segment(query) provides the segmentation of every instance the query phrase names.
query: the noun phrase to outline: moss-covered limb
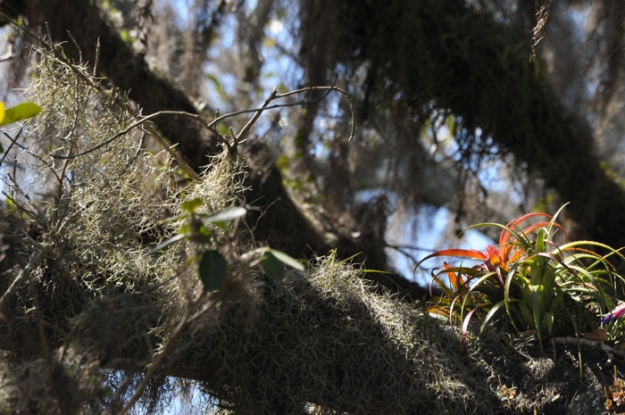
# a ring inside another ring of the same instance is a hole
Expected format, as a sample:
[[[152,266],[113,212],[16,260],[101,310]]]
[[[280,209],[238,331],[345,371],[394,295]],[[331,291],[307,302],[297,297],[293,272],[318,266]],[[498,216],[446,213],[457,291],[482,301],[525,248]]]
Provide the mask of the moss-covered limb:
[[[333,410],[340,413],[363,414],[385,411],[401,414],[448,412],[452,413],[479,412],[480,405],[499,407],[495,396],[479,389],[485,386],[462,378],[471,371],[458,338],[447,330],[441,330],[435,322],[430,322],[415,308],[374,293],[361,281],[350,267],[338,266],[328,262],[314,267],[306,277],[291,275],[281,284],[266,283],[253,325],[245,321],[234,308],[221,326],[206,333],[201,343],[207,352],[187,349],[182,352],[183,358],[172,367],[179,375],[211,380],[205,386],[227,402],[237,403],[242,413],[279,413],[278,407],[286,413],[298,413],[307,401],[319,405],[321,413]],[[440,336],[437,344],[431,344],[435,335]]]
[[[80,53],[84,62],[92,66],[96,61],[96,52],[99,39],[98,72],[109,78],[119,89],[128,93],[129,97],[140,104],[145,115],[162,110],[176,110],[197,113],[196,109],[186,95],[150,70],[143,56],[136,53],[129,44],[125,42],[104,18],[101,10],[91,1],[78,0],[70,3],[58,0],[43,3],[29,2],[29,8],[27,13],[30,17],[29,23],[34,27],[46,23],[54,42],[66,42],[64,53],[78,64]],[[207,162],[206,153],[216,154],[218,150],[216,140],[207,140],[199,125],[180,117],[162,117],[154,122],[171,142],[178,144],[178,149],[188,162],[196,171]],[[1,8],[4,13],[13,16],[12,9]],[[68,36],[69,31],[78,44],[80,51],[74,45],[74,41]]]
[[[555,363],[535,346],[531,360],[506,345],[498,335],[486,333],[481,340],[471,338],[468,351],[463,348],[459,335],[448,328],[447,323],[428,318],[412,306],[375,293],[358,278],[354,269],[325,260],[313,266],[306,276],[291,274],[279,285],[263,280],[258,302],[221,303],[219,319],[211,312],[194,321],[174,344],[159,374],[196,380],[205,391],[242,413],[259,414],[301,414],[306,403],[315,404],[320,414],[348,413],[352,415],[388,413],[405,414],[498,414],[521,413],[535,405],[540,413],[563,413],[581,387],[576,362],[560,349]],[[142,372],[171,332],[163,325],[162,316],[172,314],[172,285],[130,294],[123,293],[86,302],[65,333],[65,342],[58,342],[58,331],[49,330],[54,348],[65,349],[64,358],[56,370],[67,379],[68,395],[86,398],[94,387],[92,382],[105,374],[107,368],[131,375]],[[32,317],[16,307],[10,336],[2,336],[2,349],[8,352],[3,359],[1,391],[8,394],[20,382],[46,384],[39,374],[46,368],[29,376],[20,362],[33,360],[29,367],[37,363],[39,339],[31,332],[37,329]],[[516,396],[509,401],[500,393],[502,385],[516,389]],[[587,370],[583,383],[585,389],[598,380]],[[68,280],[60,280],[55,288],[61,292]],[[56,310],[57,304],[45,302],[40,306]],[[160,391],[156,397],[166,401],[168,392]],[[13,367],[10,356],[19,356]],[[51,315],[53,310],[42,310],[44,315]],[[44,394],[37,398],[43,401],[48,397]],[[87,289],[81,296],[90,296]]]
[[[55,0],[46,3],[44,7],[36,6],[37,10],[29,10],[37,17],[30,23],[47,22],[55,42],[67,41],[65,52],[77,61],[79,56],[67,34],[69,29],[81,49],[83,62],[95,62],[96,45],[99,37],[101,43],[98,69],[122,90],[129,91],[129,96],[143,107],[145,114],[163,110],[179,110],[197,114],[196,109],[185,95],[166,80],[159,77],[150,71],[142,56],[135,53],[106,22],[91,1],[81,0],[71,3]],[[297,257],[303,254],[325,253],[332,249],[313,225],[302,215],[283,187],[281,174],[272,163],[260,171],[250,169],[247,181],[248,189],[245,196],[248,201],[260,206],[271,206],[257,222],[258,217],[250,217],[250,223],[255,227],[255,238],[259,241],[267,241],[275,248]],[[197,171],[208,162],[206,155],[216,155],[219,151],[215,141],[200,129],[200,125],[184,117],[166,117],[155,117],[155,123],[171,142],[179,144],[178,149],[192,168]],[[382,241],[375,243],[345,240],[338,249],[338,256],[345,258],[361,252],[360,259],[367,258],[367,266],[372,269],[389,270]],[[403,295],[408,295],[413,298],[421,298],[428,293],[417,284],[408,281],[398,274],[389,274],[378,281],[384,286]],[[248,154],[251,158],[252,164],[263,165],[265,161],[265,154],[256,155],[257,151],[252,150]],[[0,10],[11,16],[14,10],[0,6]],[[254,163],[253,157],[260,158]]]
[[[452,360],[457,364],[466,360],[457,339],[445,335],[439,338],[442,349],[433,346],[431,359],[423,353],[428,341],[418,312],[407,307],[398,307],[394,302],[368,293],[349,268],[320,269],[319,275],[308,278],[292,276],[281,286],[265,286],[266,295],[253,321],[243,310],[231,309],[228,316],[217,327],[208,315],[206,322],[188,330],[162,373],[199,380],[204,387],[243,413],[269,414],[278,413],[301,413],[306,402],[312,402],[327,410],[348,411],[353,414],[375,413],[384,408],[398,414],[423,413],[444,413],[464,413],[467,408],[473,408],[474,413],[487,413],[477,409],[485,404],[500,405],[482,381],[467,383],[468,367],[447,367]],[[131,372],[141,371],[150,358],[149,345],[159,345],[161,333],[147,335],[162,313],[163,298],[140,294],[130,294],[91,302],[74,321],[76,326],[66,354],[68,364],[74,359],[85,361],[99,361],[102,366]],[[454,387],[440,390],[434,383],[437,377],[439,382],[450,382]],[[445,351],[457,357],[451,360],[440,353]],[[20,347],[17,341],[9,350]],[[30,326],[22,324],[20,329],[25,330]]]

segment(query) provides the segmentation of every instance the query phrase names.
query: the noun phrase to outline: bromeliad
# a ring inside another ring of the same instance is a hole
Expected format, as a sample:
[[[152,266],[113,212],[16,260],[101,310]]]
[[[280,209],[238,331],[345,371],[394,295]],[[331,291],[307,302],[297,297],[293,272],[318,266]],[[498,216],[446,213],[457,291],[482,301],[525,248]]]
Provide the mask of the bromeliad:
[[[553,241],[557,233],[566,238],[564,228],[554,220],[558,214],[553,216],[543,213],[530,213],[510,222],[505,226],[493,223],[475,225],[469,229],[479,226],[495,226],[501,229],[498,246],[488,245],[484,251],[469,249],[445,249],[426,256],[417,266],[430,258],[445,256],[478,260],[482,263],[471,268],[446,266],[441,270],[432,272],[432,282],[440,286],[443,294],[432,299],[427,311],[434,314],[449,316],[450,322],[462,321],[462,335],[465,340],[469,323],[473,317],[481,320],[481,331],[500,311],[504,311],[501,322],[505,325],[511,325],[518,333],[534,329],[541,342],[543,336],[560,334],[571,335],[593,330],[596,326],[596,314],[598,310],[612,309],[613,300],[606,294],[603,287],[624,286],[625,280],[615,272],[614,266],[606,259],[611,255],[625,260],[620,252],[598,242],[580,241],[558,244]],[[625,314],[625,305],[618,307],[601,320],[606,323]],[[549,220],[522,227],[522,223],[530,218],[545,218]],[[446,275],[450,279],[448,287],[440,279]],[[603,256],[596,253],[597,249],[607,250],[608,254]]]
[[[529,242],[525,237],[530,233],[543,227],[547,226],[550,222],[543,222],[527,227],[519,232],[519,224],[531,217],[541,216],[553,219],[550,215],[539,212],[535,212],[523,216],[510,222],[504,227],[498,224],[483,224],[503,227],[500,235],[498,248],[491,245],[487,245],[484,252],[473,249],[448,249],[439,251],[427,256],[420,261],[415,268],[425,261],[434,257],[447,256],[474,259],[483,261],[483,265],[477,266],[488,272],[495,272],[499,283],[503,288],[504,282],[504,277],[502,271],[507,272],[510,265],[524,256]],[[565,233],[564,229],[558,224],[554,222],[553,225]]]
[[[623,303],[618,306],[611,311],[611,312],[604,316],[600,319],[601,324],[607,324],[613,319],[617,319],[625,315],[625,303]]]

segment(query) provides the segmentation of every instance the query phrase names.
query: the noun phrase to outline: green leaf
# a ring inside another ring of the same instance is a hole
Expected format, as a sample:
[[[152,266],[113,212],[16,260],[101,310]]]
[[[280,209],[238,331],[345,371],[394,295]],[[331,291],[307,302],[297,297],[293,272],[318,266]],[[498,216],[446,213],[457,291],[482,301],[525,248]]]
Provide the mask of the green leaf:
[[[199,198],[195,198],[195,199],[183,202],[181,206],[181,208],[185,211],[192,213],[193,212],[203,204],[203,201]]]
[[[211,292],[216,291],[221,287],[227,277],[227,261],[219,251],[211,250],[203,254],[199,264],[199,277],[204,286],[204,289]]]
[[[544,228],[540,228],[542,229],[539,229],[536,236],[536,240],[535,244],[537,253],[538,252],[543,252],[545,249],[545,239],[548,239],[548,233]]]
[[[448,129],[451,136],[453,136],[455,135],[456,125],[456,120],[454,117],[450,116],[448,116],[446,120],[446,125]]]
[[[491,320],[494,315],[498,312],[500,308],[506,305],[506,301],[502,300],[493,306],[487,314],[484,319],[480,327],[480,332],[481,334],[484,330],[486,326]]]
[[[149,251],[148,251],[146,255],[150,255],[160,250],[161,250],[170,245],[189,236],[188,234],[184,233],[183,234],[179,234],[165,241],[158,245],[154,248]]]
[[[4,111],[4,117],[0,123],[0,126],[4,126],[24,119],[34,117],[41,111],[41,107],[33,103],[29,102],[24,102]]]
[[[7,196],[5,199],[6,206],[7,212],[9,216],[13,216],[15,214],[16,210],[16,206],[14,202],[11,197],[7,195]]]
[[[226,101],[230,99],[230,95],[226,92],[217,78],[213,75],[208,74],[207,77],[213,84],[215,88],[215,91],[218,93],[219,97]]]
[[[129,33],[128,29],[122,29],[120,32],[120,36],[123,41],[127,43],[130,43],[131,41],[131,37]]]
[[[386,271],[382,270],[368,269],[363,269],[358,271],[361,273],[368,273],[385,274],[393,274],[393,272]]]
[[[228,136],[230,132],[229,128],[226,124],[222,123],[219,123],[217,126],[217,131],[221,134],[225,136]]]
[[[298,130],[294,139],[294,143],[295,147],[299,149],[303,148],[307,141],[306,130],[302,128],[298,129]]]
[[[178,231],[178,234],[186,234],[191,235],[193,231],[193,228],[190,222],[188,221],[186,222],[184,222],[180,227]]]
[[[166,224],[176,222],[186,218],[190,216],[189,214],[185,214],[173,217],[172,217],[165,219],[160,222],[162,224]]]
[[[290,163],[290,160],[288,156],[284,154],[282,154],[275,163],[279,170],[283,172],[287,169]]]
[[[266,37],[263,40],[263,46],[264,46],[269,49],[275,47],[276,43],[275,39],[274,39]]]
[[[209,238],[211,237],[211,233],[210,229],[203,225],[201,225],[197,230],[197,234],[205,238]]]
[[[270,252],[269,251],[264,254],[262,261],[262,266],[268,276],[275,281],[281,281],[285,275],[285,271],[283,263]]]
[[[212,214],[205,217],[205,220],[210,223],[215,222],[220,222],[233,220],[244,216],[247,212],[246,208],[240,207],[229,207],[231,208],[226,208],[222,210]]]
[[[272,249],[268,249],[267,252],[272,254],[276,258],[283,263],[303,272],[305,267],[300,262],[283,252],[278,250]]]
[[[546,323],[547,328],[549,336],[550,335],[552,335],[554,320],[554,316],[552,313],[548,312],[546,313],[545,313],[543,318],[543,322]]]

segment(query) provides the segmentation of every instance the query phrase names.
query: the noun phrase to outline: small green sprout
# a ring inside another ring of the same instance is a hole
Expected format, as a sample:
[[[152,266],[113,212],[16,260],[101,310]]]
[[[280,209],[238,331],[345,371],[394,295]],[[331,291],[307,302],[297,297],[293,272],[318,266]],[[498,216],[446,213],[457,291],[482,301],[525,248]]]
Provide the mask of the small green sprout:
[[[182,202],[181,209],[187,213],[163,221],[164,224],[183,221],[176,235],[166,240],[147,252],[147,256],[153,254],[179,241],[186,240],[199,244],[210,243],[213,236],[210,230],[206,225],[213,224],[223,229],[227,229],[226,222],[246,216],[247,210],[242,207],[229,207],[210,214],[197,213],[197,209],[201,207],[203,202],[200,198]],[[243,256],[253,266],[260,264],[268,277],[276,281],[282,280],[285,275],[284,264],[288,265],[299,271],[304,271],[303,265],[293,258],[283,252],[266,247],[253,250]],[[229,271],[228,261],[220,251],[212,249],[204,251],[199,258],[198,272],[205,291],[210,292],[218,291],[228,277]]]

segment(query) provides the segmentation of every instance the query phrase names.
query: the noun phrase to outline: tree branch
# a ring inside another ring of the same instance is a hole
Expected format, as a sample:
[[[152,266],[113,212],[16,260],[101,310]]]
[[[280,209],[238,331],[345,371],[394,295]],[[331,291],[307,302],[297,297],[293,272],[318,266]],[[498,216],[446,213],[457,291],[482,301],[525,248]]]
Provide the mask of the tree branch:
[[[198,172],[209,162],[206,156],[218,154],[221,150],[216,137],[207,133],[204,123],[189,122],[189,116],[199,117],[197,110],[185,95],[166,80],[159,77],[150,71],[143,57],[135,52],[102,17],[99,9],[89,0],[78,0],[71,2],[60,0],[48,0],[44,5],[28,2],[29,7],[38,7],[28,12],[39,18],[29,20],[30,24],[37,24],[46,21],[54,42],[72,42],[67,33],[71,32],[80,49],[69,46],[63,50],[67,56],[77,61],[81,58],[85,62],[98,62],[98,69],[123,91],[128,91],[128,96],[139,104],[146,113],[153,114],[161,111],[182,112],[178,115],[155,117],[152,121],[172,144],[177,144],[177,149],[191,168]],[[322,255],[333,249],[299,210],[283,187],[281,174],[273,163],[266,165],[263,144],[257,143],[246,155],[253,158],[260,154],[261,160],[250,162],[258,168],[251,168],[246,182],[248,189],[244,196],[249,201],[257,201],[263,206],[272,206],[260,219],[255,229],[255,240],[268,241],[271,246],[295,257],[311,252]],[[343,241],[338,248],[338,257],[346,258],[359,253],[359,260],[367,259],[367,266],[372,269],[390,270],[384,251],[384,244],[356,241]],[[382,286],[404,296],[420,298],[428,294],[427,290],[397,274],[392,273],[372,278]],[[0,4],[0,11],[14,18],[13,9]],[[259,216],[252,211],[249,221],[254,224]],[[292,94],[306,92],[310,87],[292,92]],[[323,87],[328,91],[340,89],[333,87]],[[374,274],[367,274],[366,279]]]

